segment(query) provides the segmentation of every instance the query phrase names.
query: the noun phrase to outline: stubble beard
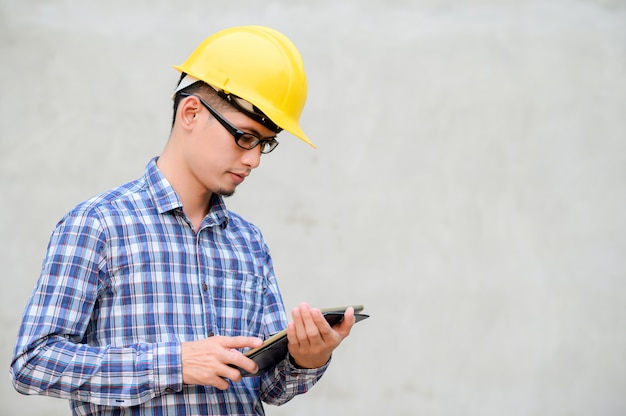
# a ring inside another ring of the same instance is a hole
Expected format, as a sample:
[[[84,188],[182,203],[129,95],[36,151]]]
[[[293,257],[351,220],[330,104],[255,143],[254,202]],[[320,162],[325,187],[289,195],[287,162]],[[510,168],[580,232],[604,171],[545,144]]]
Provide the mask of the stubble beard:
[[[237,189],[229,190],[228,190],[221,188],[217,190],[216,189],[215,193],[225,198],[227,198],[233,196],[236,190]]]

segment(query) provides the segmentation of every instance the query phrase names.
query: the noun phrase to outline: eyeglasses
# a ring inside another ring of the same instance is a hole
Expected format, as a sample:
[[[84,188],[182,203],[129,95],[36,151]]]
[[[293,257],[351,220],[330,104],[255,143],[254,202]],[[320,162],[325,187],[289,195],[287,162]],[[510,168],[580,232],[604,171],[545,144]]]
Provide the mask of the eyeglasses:
[[[202,104],[216,119],[233,137],[237,145],[241,148],[248,150],[252,149],[260,145],[262,154],[266,154],[271,152],[278,146],[279,142],[274,138],[266,139],[262,139],[252,134],[244,132],[232,124],[207,103],[199,96],[195,94],[185,93],[181,93],[180,96],[193,96],[199,99]]]

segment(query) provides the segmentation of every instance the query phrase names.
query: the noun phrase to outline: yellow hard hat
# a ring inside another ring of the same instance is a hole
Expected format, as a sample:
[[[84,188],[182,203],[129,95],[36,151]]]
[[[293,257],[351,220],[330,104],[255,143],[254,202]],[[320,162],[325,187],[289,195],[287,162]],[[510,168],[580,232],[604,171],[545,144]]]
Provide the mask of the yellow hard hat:
[[[260,26],[243,26],[222,30],[206,38],[193,52],[182,65],[173,67],[178,70],[202,81],[225,93],[234,95],[250,103],[259,109],[277,126],[291,133],[313,147],[315,147],[300,127],[299,119],[307,98],[307,82],[302,59],[294,44],[281,33],[271,28]]]

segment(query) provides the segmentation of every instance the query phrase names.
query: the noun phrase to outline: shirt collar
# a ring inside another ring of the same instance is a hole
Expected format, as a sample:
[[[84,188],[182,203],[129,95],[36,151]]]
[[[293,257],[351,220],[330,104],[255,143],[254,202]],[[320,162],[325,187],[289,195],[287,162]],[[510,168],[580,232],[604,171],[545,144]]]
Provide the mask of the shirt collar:
[[[158,168],[156,162],[158,158],[154,157],[147,165],[144,177],[148,187],[152,195],[158,213],[161,214],[178,209],[182,209],[183,205],[179,197],[167,179]],[[224,229],[228,223],[228,212],[222,196],[213,194],[210,202],[211,206],[208,214],[204,221],[208,221],[208,225],[221,225]]]
[[[145,180],[153,198],[157,211],[161,214],[175,209],[182,208],[182,203],[169,182],[157,167],[156,162],[158,158],[154,157],[148,164],[144,176]]]
[[[213,193],[210,203],[210,209],[208,214],[203,221],[209,226],[214,225],[219,225],[224,229],[228,224],[228,211],[225,204],[223,196]]]

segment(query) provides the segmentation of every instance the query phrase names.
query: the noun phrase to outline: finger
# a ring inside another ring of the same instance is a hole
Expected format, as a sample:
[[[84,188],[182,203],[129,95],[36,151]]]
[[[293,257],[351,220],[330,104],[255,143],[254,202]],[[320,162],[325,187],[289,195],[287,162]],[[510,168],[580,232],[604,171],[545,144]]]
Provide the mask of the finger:
[[[306,303],[303,302],[298,306],[292,309],[292,314],[293,322],[297,325],[301,323],[303,324],[304,319],[309,315],[310,311],[310,306]]]
[[[288,342],[291,344],[298,344],[298,340],[297,336],[294,322],[289,322],[287,328],[287,334]]]
[[[355,315],[354,308],[352,307],[348,307],[345,312],[344,314],[344,318],[341,323],[341,325],[347,325],[351,327],[355,322]]]
[[[217,376],[216,376],[212,382],[208,384],[212,386],[213,386],[223,391],[228,389],[230,385],[228,381],[224,378]]]
[[[336,332],[340,335],[342,339],[348,336],[352,328],[356,321],[355,315],[353,307],[348,307],[344,314],[344,318],[338,326],[337,324],[334,328]]]
[[[241,372],[238,368],[230,367],[232,366],[225,365],[218,370],[217,375],[228,384],[228,380],[235,382],[239,382],[242,378]]]
[[[258,366],[255,361],[247,357],[243,354],[236,350],[231,350],[232,354],[228,358],[230,365],[233,365],[246,371],[249,373],[254,374],[258,371]],[[234,381],[240,381],[241,377],[240,371],[237,370],[237,379],[229,378]]]
[[[300,325],[296,324],[298,338],[302,344],[309,344],[316,341],[320,336],[318,325],[319,320],[326,322],[325,321],[321,313],[318,309],[312,309],[305,303],[300,305],[299,310],[301,320]]]
[[[308,333],[310,337],[320,338],[324,341],[333,335],[333,329],[328,322],[321,311],[317,309],[311,311],[311,324],[308,328]]]
[[[307,341],[306,333],[306,329],[303,316],[308,308],[308,305],[304,304],[292,309],[292,323],[289,324],[293,329],[293,335],[297,343],[303,342]]]
[[[250,359],[244,356],[240,351],[232,349],[223,353],[220,358],[221,363],[219,367],[217,367],[215,372],[216,376],[223,380],[230,380],[234,382],[238,382],[242,380],[242,375],[240,369],[242,369],[254,375],[258,371],[258,367],[256,363]]]
[[[261,346],[263,341],[259,338],[255,337],[237,336],[233,337],[216,337],[219,343],[225,348],[232,349],[255,348]]]

